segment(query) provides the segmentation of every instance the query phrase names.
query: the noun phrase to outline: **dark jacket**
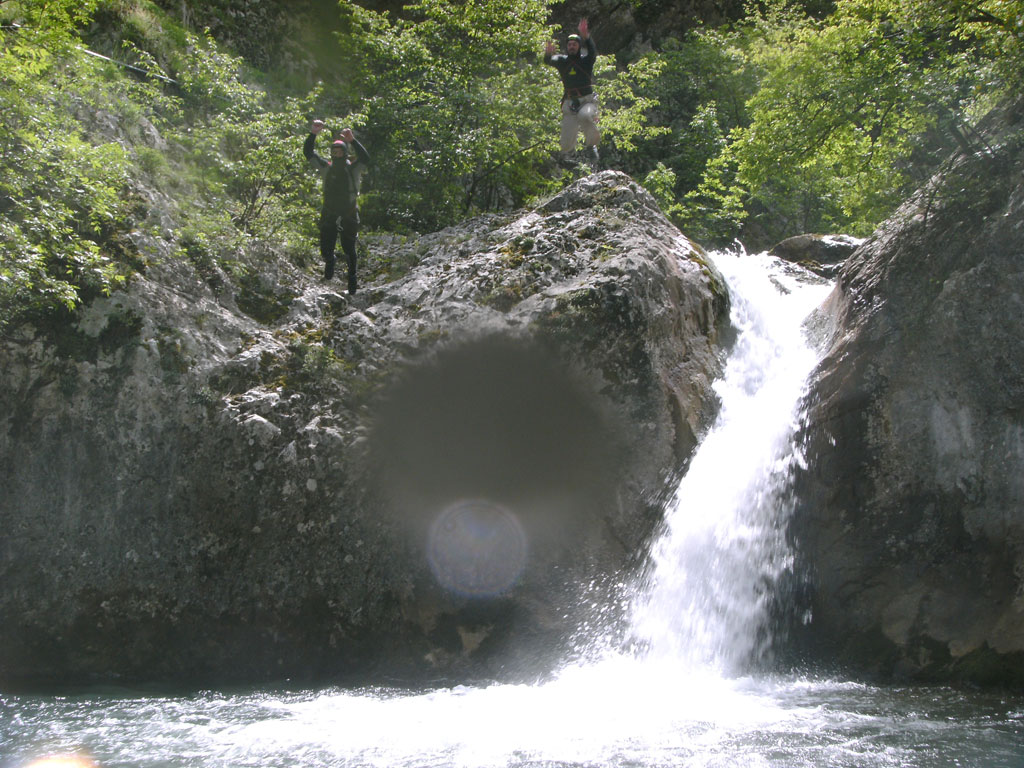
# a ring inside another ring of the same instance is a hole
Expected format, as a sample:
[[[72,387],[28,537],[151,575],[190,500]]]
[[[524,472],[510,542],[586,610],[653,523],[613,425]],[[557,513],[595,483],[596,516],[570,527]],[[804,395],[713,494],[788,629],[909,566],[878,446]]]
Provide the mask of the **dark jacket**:
[[[361,178],[370,160],[368,152],[357,139],[348,144],[355,154],[345,163],[333,162],[318,155],[314,149],[316,134],[310,133],[305,141],[303,149],[306,158],[323,175],[323,201],[322,214],[332,216],[357,216],[357,201]]]
[[[559,73],[565,90],[564,94],[565,98],[577,98],[593,93],[593,70],[597,55],[596,47],[591,37],[587,37],[583,42],[579,54],[572,56],[565,54],[545,54],[545,63],[556,67]]]

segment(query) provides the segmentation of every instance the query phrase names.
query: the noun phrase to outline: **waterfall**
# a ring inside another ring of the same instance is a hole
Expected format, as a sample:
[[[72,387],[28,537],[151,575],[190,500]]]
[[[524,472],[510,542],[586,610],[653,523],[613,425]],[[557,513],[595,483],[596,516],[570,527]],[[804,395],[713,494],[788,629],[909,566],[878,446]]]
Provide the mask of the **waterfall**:
[[[720,416],[701,444],[666,513],[664,530],[652,550],[649,570],[632,594],[631,631],[643,651],[589,654],[545,683],[408,691],[385,688],[201,692],[188,696],[127,696],[116,692],[50,697],[0,694],[0,768],[51,765],[134,768],[336,768],[342,766],[489,768],[626,768],[744,766],[791,768],[827,765],[837,768],[938,768],[951,765],[1019,766],[1024,764],[1024,701],[1019,697],[905,687],[878,689],[859,682],[737,674],[764,646],[766,604],[774,582],[789,567],[791,556],[783,535],[788,509],[783,488],[800,457],[791,442],[806,378],[816,362],[802,329],[803,320],[824,297],[829,286],[802,283],[783,264],[763,256],[716,254],[713,258],[730,285],[737,338],[718,388]]]
[[[666,661],[727,674],[736,672],[767,648],[766,611],[774,583],[791,566],[792,556],[783,534],[789,509],[784,493],[792,472],[801,457],[791,438],[800,419],[799,405],[807,377],[818,360],[804,329],[804,321],[830,290],[824,281],[808,280],[805,272],[766,255],[718,253],[713,258],[729,284],[732,298],[731,321],[739,333],[721,380],[714,386],[722,404],[717,420],[701,443],[666,510],[664,529],[652,548],[650,564],[632,605],[632,632],[647,659]]]

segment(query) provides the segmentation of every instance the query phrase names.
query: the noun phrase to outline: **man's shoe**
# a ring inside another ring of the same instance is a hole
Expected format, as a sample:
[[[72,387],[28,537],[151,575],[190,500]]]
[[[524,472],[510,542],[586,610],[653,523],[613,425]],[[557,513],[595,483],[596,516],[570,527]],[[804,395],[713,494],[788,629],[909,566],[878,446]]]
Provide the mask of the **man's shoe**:
[[[334,272],[334,268],[335,264],[334,260],[329,260],[331,261],[326,262],[324,271],[323,276],[323,281],[329,281],[333,278]]]
[[[563,168],[570,169],[576,168],[578,164],[576,160],[571,153],[560,152],[554,156],[557,164]]]

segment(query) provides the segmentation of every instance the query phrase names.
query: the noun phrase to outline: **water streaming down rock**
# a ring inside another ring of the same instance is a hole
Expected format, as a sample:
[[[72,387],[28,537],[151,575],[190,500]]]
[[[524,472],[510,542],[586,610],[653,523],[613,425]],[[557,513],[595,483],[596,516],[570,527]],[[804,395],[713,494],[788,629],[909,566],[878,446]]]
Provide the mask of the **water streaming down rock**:
[[[721,400],[721,414],[701,444],[667,509],[664,530],[652,549],[650,567],[639,588],[633,612],[633,632],[648,659],[670,660],[732,674],[767,650],[766,611],[775,583],[793,561],[783,532],[788,508],[785,492],[791,469],[801,458],[792,438],[799,415],[798,404],[806,378],[818,359],[809,342],[804,320],[828,292],[828,283],[770,256],[720,253],[715,260],[729,282],[733,297],[732,320],[738,331],[738,339],[716,390]]]

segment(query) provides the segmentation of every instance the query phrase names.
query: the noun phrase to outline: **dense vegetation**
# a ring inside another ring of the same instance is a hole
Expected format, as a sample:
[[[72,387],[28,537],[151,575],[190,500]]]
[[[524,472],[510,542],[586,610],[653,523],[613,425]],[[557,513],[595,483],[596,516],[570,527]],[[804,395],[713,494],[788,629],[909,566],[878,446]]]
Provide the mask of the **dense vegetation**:
[[[300,148],[309,118],[326,117],[332,126],[353,125],[376,160],[363,197],[364,227],[400,233],[435,229],[477,212],[519,206],[567,181],[554,163],[559,86],[553,71],[539,64],[544,40],[553,35],[553,0],[418,0],[389,13],[364,5],[225,0],[198,5],[168,0],[0,0],[0,154],[0,334],[24,320],[70,311],[83,300],[113,290],[146,264],[137,243],[147,235],[164,238],[202,271],[226,270],[242,281],[253,267],[240,254],[260,242],[305,267],[312,263],[317,186],[301,162]],[[643,182],[686,233],[710,246],[737,238],[758,247],[803,231],[868,232],[955,147],[979,148],[975,126],[987,111],[1015,97],[1024,82],[1024,11],[1021,0],[838,0],[833,4],[768,0],[750,4],[741,21],[716,28],[697,25],[631,62],[604,55],[599,70],[605,160]]]

